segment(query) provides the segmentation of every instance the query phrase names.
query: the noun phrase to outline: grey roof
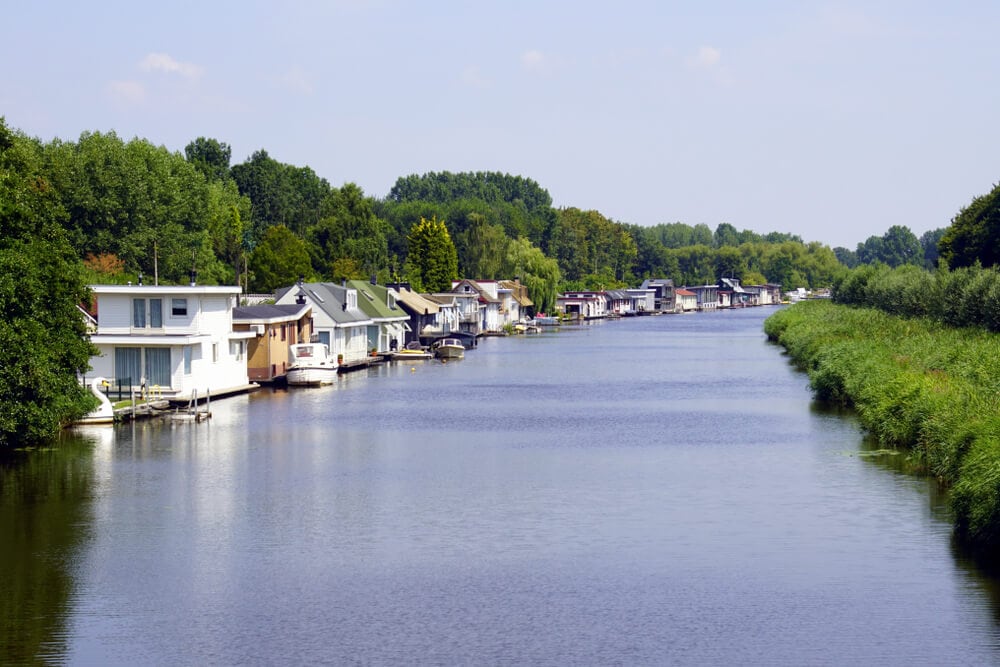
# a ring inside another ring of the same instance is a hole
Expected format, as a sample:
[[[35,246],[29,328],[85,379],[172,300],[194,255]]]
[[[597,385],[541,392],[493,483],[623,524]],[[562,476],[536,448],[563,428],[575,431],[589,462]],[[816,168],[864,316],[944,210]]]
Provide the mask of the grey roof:
[[[282,320],[297,319],[305,314],[312,307],[308,304],[289,304],[285,305],[263,304],[262,305],[233,307],[233,320]]]
[[[354,324],[371,322],[371,318],[358,308],[345,308],[347,288],[339,284],[327,282],[314,282],[310,283],[298,283],[290,287],[276,290],[275,294],[278,300],[288,300],[286,296],[290,291],[294,295],[298,295],[300,290],[304,293],[315,310],[321,310],[337,324]]]

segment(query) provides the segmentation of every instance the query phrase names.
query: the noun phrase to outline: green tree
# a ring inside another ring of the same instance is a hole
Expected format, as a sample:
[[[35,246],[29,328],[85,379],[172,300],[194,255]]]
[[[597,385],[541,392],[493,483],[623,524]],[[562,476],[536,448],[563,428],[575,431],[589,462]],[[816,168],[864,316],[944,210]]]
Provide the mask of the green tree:
[[[501,226],[488,223],[484,215],[472,214],[472,222],[463,232],[456,234],[455,242],[459,260],[460,274],[477,279],[493,280],[508,277],[502,274],[510,240]]]
[[[443,220],[421,218],[420,222],[413,226],[408,236],[408,252],[404,270],[410,282],[417,291],[436,292],[451,290],[452,281],[458,278],[458,266],[457,251]]]
[[[1000,185],[996,185],[988,194],[974,198],[972,202],[955,216],[941,238],[938,246],[941,258],[945,260],[950,268],[967,267],[979,263],[985,267],[1000,265]]]
[[[95,403],[77,379],[89,369],[89,359],[97,350],[90,344],[78,305],[87,302],[89,297],[83,278],[83,267],[60,226],[66,214],[41,169],[40,146],[7,128],[4,118],[0,117],[0,311],[4,312],[0,322],[0,445],[9,446],[37,443],[55,435],[63,424],[85,415]]]
[[[715,248],[721,248],[727,246],[738,246],[741,242],[740,234],[732,224],[728,223],[720,223],[715,230],[713,237]]]
[[[185,158],[200,172],[205,176],[208,181],[222,181],[230,178],[231,149],[228,144],[204,137],[199,137],[185,146]]]
[[[261,241],[254,250],[250,258],[251,276],[250,285],[253,292],[269,293],[280,287],[293,285],[300,277],[310,280],[313,276],[309,255],[304,241],[293,234],[286,226],[276,225],[266,231]]]
[[[921,237],[919,241],[923,251],[924,266],[929,269],[933,269],[937,267],[940,255],[938,246],[946,230],[942,228],[926,231]]]
[[[241,193],[249,198],[252,204],[252,216],[255,224],[254,237],[259,239],[269,226],[284,225],[301,238],[305,235],[306,229],[319,221],[322,203],[330,192],[330,185],[326,180],[319,177],[308,167],[297,167],[279,162],[269,156],[265,150],[257,150],[245,162],[234,165],[230,171]]]
[[[527,287],[529,295],[533,302],[536,312],[550,312],[554,309],[558,289],[561,279],[558,263],[555,259],[547,257],[540,249],[536,247],[525,237],[510,241],[506,246],[506,256],[502,269],[505,275],[516,277]]]
[[[335,278],[334,265],[356,267],[361,276],[339,276],[364,278],[388,269],[388,225],[376,216],[372,199],[365,197],[361,188],[351,182],[338,189],[333,189],[323,202],[323,217],[306,231],[306,239],[315,271],[325,277]],[[343,260],[351,260],[347,265]]]
[[[65,224],[69,237],[79,256],[113,254],[124,262],[125,271],[133,276],[141,271],[148,275],[157,274],[163,283],[184,282],[192,268],[197,269],[202,282],[218,282],[227,278],[225,267],[214,254],[209,229],[211,216],[209,191],[210,187],[203,175],[181,155],[139,139],[124,142],[113,133],[83,133],[76,143],[54,141],[44,146],[45,171],[70,217]]]

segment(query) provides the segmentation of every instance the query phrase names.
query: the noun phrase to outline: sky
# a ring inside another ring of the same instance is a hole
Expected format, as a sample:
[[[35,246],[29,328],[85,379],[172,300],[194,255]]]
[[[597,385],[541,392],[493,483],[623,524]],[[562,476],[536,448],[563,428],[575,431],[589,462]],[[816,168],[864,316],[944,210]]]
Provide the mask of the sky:
[[[186,1],[166,2],[5,2],[0,75],[0,114],[9,126],[39,139],[75,141],[84,132],[115,132],[124,139],[138,137],[178,152],[199,136],[228,143],[235,165],[262,148],[277,161],[310,168],[334,186],[355,182],[368,196],[385,197],[399,177],[430,172],[496,171],[531,178],[550,193],[555,206],[596,210],[612,220],[643,225],[674,222],[796,234],[805,240],[850,248],[899,224],[917,234],[947,226],[959,211],[1000,181],[1000,39],[1000,3],[993,1],[856,0],[834,1],[527,1],[485,2],[378,0]]]

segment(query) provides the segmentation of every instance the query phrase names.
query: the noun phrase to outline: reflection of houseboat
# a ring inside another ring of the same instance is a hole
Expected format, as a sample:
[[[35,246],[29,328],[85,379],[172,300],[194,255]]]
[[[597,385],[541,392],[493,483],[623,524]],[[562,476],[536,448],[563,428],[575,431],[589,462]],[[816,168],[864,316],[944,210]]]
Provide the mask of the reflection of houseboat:
[[[443,338],[435,343],[433,347],[434,352],[437,357],[443,359],[460,359],[464,358],[465,347],[459,339],[455,338]]]
[[[330,356],[328,345],[321,343],[305,343],[291,346],[289,350],[289,360],[290,364],[287,370],[287,384],[292,385],[320,385],[332,383],[336,378],[338,367],[336,360]]]

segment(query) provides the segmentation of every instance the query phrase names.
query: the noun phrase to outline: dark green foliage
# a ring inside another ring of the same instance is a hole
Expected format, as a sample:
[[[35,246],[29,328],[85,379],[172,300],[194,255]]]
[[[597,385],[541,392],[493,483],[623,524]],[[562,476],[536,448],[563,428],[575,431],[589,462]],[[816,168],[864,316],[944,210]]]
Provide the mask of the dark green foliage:
[[[361,188],[351,182],[338,189],[333,189],[323,202],[323,218],[307,230],[306,238],[314,271],[324,279],[335,280],[350,276],[336,275],[335,265],[343,265],[345,260],[360,269],[363,279],[388,268],[387,224],[375,215],[373,201],[365,196]]]
[[[1000,264],[1000,185],[996,185],[988,194],[976,198],[956,216],[943,234],[938,245],[941,257],[950,268],[968,267],[977,264],[987,267],[992,267]]]
[[[873,236],[858,245],[856,253],[858,262],[867,264],[880,263],[893,267],[909,264],[922,265],[924,260],[924,251],[919,241],[909,228],[904,226],[894,225],[881,237]]]
[[[240,193],[248,197],[252,203],[252,215],[254,223],[254,240],[261,238],[268,227],[283,224],[302,239],[308,227],[316,224],[320,220],[322,202],[330,193],[330,185],[326,180],[319,177],[308,167],[297,167],[279,162],[270,157],[265,150],[257,150],[246,162],[231,167],[231,173],[239,188]]]
[[[185,158],[210,181],[223,181],[230,178],[231,149],[228,144],[219,142],[218,140],[200,137],[185,146]]]
[[[952,497],[957,533],[974,546],[994,550],[1000,549],[1000,337],[974,328],[942,328],[933,320],[891,316],[877,309],[852,308],[825,301],[811,301],[778,311],[764,323],[767,336],[785,347],[795,362],[809,373],[810,382],[818,398],[855,406],[861,423],[885,445],[911,448],[914,456],[928,472],[952,486]]]
[[[419,201],[424,201],[442,204],[463,199],[479,200],[492,204],[502,202],[521,205],[529,212],[542,211],[551,207],[552,202],[549,193],[531,179],[497,172],[454,173],[446,172],[430,172],[421,176],[413,175],[399,178],[389,192],[388,199],[397,203]]]
[[[281,224],[268,229],[261,241],[253,251],[250,261],[252,268],[250,283],[252,292],[271,292],[280,287],[293,285],[300,277],[308,281],[314,278],[306,243]]]
[[[66,216],[55,193],[40,171],[39,145],[10,131],[0,117],[0,446],[35,444],[54,436],[64,423],[81,417],[96,404],[77,379],[89,369],[89,357],[96,352],[86,335],[84,321],[77,305],[89,301],[81,263],[67,240],[59,222]]]

